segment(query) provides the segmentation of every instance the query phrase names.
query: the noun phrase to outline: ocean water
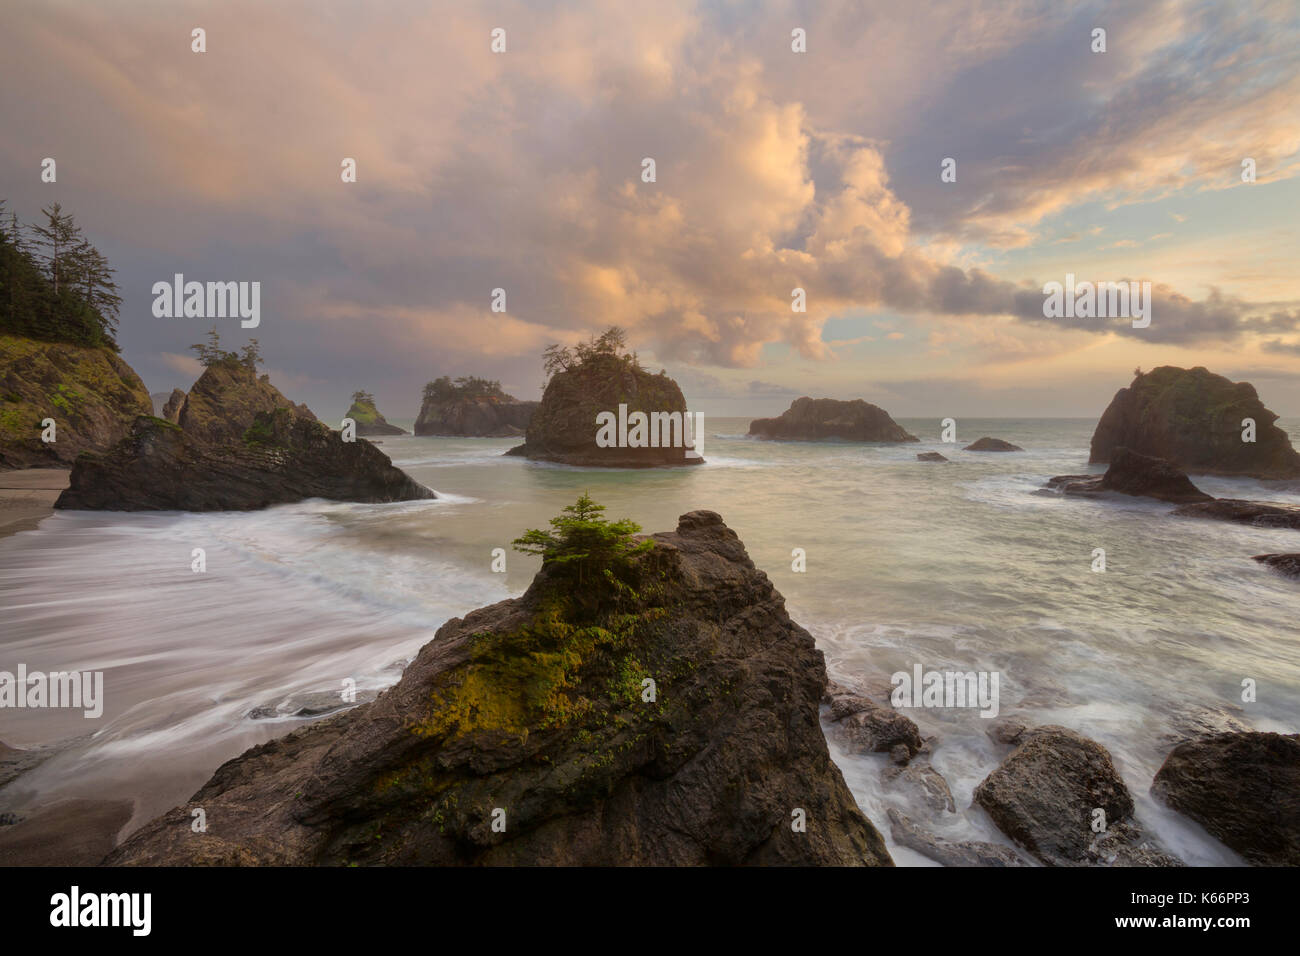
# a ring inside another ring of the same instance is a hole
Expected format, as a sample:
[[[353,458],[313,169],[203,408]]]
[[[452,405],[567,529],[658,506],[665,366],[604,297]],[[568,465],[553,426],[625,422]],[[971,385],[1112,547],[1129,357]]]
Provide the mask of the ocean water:
[[[938,419],[898,419],[923,441],[912,445],[765,442],[746,438],[748,419],[709,419],[703,467],[638,471],[579,469],[502,457],[509,439],[384,438],[382,447],[400,467],[445,497],[436,501],[383,505],[307,502],[250,514],[56,513],[36,530],[0,540],[0,670],[104,670],[107,704],[99,721],[68,711],[0,710],[0,742],[23,747],[63,742],[65,749],[0,793],[4,810],[40,805],[65,796],[128,796],[138,802],[131,828],[188,798],[223,760],[301,723],[295,718],[252,720],[248,713],[309,692],[337,692],[346,677],[362,690],[386,687],[446,619],[523,591],[538,565],[509,546],[525,528],[540,526],[583,491],[650,531],[672,529],[683,512],[703,507],[720,513],[785,597],[791,616],[814,634],[835,679],[878,686],[902,669],[997,672],[1000,716],[1068,726],[1106,745],[1134,795],[1139,820],[1189,864],[1237,864],[1235,855],[1148,796],[1150,781],[1183,726],[1204,713],[1230,716],[1259,730],[1300,730],[1300,586],[1250,560],[1255,553],[1300,550],[1297,533],[1173,518],[1171,505],[1140,499],[1098,501],[1034,494],[1051,475],[1102,470],[1086,464],[1093,419],[960,419],[957,445],[940,444]],[[959,812],[932,818],[910,793],[881,785],[885,757],[832,751],[862,809],[881,830],[899,864],[929,865],[928,860],[890,841],[886,809],[895,806],[941,837],[1006,842],[970,797],[1001,757],[976,709],[908,711],[934,743],[933,764],[949,781]],[[1296,491],[1250,479],[1195,478],[1214,495],[1296,501]],[[1023,454],[966,454],[960,446],[986,433],[1023,445]],[[190,571],[193,548],[206,549],[207,572]],[[507,550],[507,573],[490,570],[495,548]],[[942,451],[949,464],[918,463],[921,451]],[[1257,702],[1240,701],[1245,678],[1257,682]],[[806,572],[791,570],[796,547],[806,552]],[[1106,572],[1092,571],[1095,548],[1105,549]]]

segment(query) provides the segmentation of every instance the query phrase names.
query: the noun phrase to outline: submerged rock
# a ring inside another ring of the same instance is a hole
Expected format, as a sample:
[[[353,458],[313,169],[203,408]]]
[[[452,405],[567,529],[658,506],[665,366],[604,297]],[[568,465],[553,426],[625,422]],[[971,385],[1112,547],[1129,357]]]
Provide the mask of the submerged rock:
[[[1002,832],[1046,865],[1113,864],[1143,866],[1180,865],[1177,860],[1149,842],[1134,819],[1134,801],[1104,747],[1064,727],[1046,725],[1022,735],[1019,746],[974,790],[974,801],[987,812]],[[1105,831],[1099,834],[1091,829],[1098,809],[1104,812]]]
[[[887,812],[891,827],[891,838],[900,845],[914,850],[946,866],[957,867],[1001,867],[1030,865],[1011,848],[997,844],[978,841],[957,842],[940,839],[920,829],[910,818],[891,807]]]
[[[1253,556],[1253,560],[1260,562],[1286,576],[1293,578],[1300,578],[1300,553],[1273,553]]]
[[[925,453],[918,453],[916,457],[918,461],[935,462],[947,462],[950,460],[938,452],[929,452]]]
[[[676,532],[654,534],[652,551],[635,555],[622,590],[576,587],[555,564],[545,565],[525,594],[448,621],[410,664],[398,684],[373,701],[257,747],[223,765],[190,802],[207,810],[207,832],[192,833],[190,806],[178,807],[135,832],[109,859],[117,864],[674,865],[711,864],[890,865],[884,841],[857,807],[830,755],[819,725],[819,698],[827,681],[823,659],[809,633],[789,619],[782,598],[717,514],[699,511],[681,516]],[[806,831],[791,827],[802,816]]]
[[[1000,439],[984,436],[962,449],[966,451],[987,452],[1008,452],[1023,451],[1023,448]]]
[[[923,741],[916,724],[909,718],[868,698],[859,696],[835,697],[832,702],[829,716],[832,723],[831,733],[851,751],[860,753],[883,752],[893,754],[895,748],[902,746],[899,763],[905,763],[922,749]]]
[[[294,416],[287,409],[259,413],[240,441],[218,445],[197,441],[181,427],[153,417],[139,416],[127,438],[105,454],[83,453],[74,465],[67,489],[59,496],[54,508],[125,511],[156,510],[216,511],[255,509],[317,497],[343,501],[386,502],[435,498],[435,494],[392,465],[388,457],[365,441],[346,442],[322,423]]]
[[[1286,433],[1274,424],[1278,416],[1264,406],[1250,383],[1234,383],[1201,367],[1190,369],[1163,366],[1137,376],[1129,387],[1120,390],[1102,415],[1092,439],[1090,462],[1106,463],[1121,446],[1145,455],[1166,459],[1188,473],[1250,476],[1260,478],[1300,478],[1300,454],[1293,448]],[[1256,431],[1254,443],[1243,441],[1244,420],[1253,419]]]
[[[136,416],[153,414],[152,399],[140,378],[111,348],[95,348],[0,334],[0,468],[70,467],[82,451],[105,451],[126,435]],[[55,420],[56,441],[42,442],[43,422],[47,418]]]
[[[1143,455],[1124,448],[1115,449],[1111,463],[1104,475],[1075,475],[1057,476],[1048,480],[1047,487],[1065,494],[1092,497],[1111,491],[1133,496],[1143,496],[1180,504],[1215,500],[1209,495],[1199,490],[1184,473],[1167,461]]]
[[[1300,866],[1300,735],[1248,732],[1222,734],[1184,742],[1173,749],[1155,776],[1151,792],[1174,809],[1197,822],[1216,838],[1252,863],[1271,866]]]
[[[758,438],[808,441],[831,440],[871,442],[918,442],[918,438],[908,433],[892,419],[886,411],[861,399],[847,401],[802,397],[795,400],[789,409],[778,417],[756,419],[750,423],[749,434]]]
[[[1212,499],[1204,502],[1181,505],[1171,513],[1175,516],[1229,521],[1264,528],[1300,529],[1300,507],[1236,499]]]

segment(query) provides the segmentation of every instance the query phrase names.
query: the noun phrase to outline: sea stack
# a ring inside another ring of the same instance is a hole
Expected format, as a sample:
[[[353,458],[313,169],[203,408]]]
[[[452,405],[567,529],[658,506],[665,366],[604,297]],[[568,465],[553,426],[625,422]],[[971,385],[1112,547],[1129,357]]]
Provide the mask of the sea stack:
[[[749,435],[766,439],[813,441],[835,440],[859,442],[918,442],[918,438],[907,432],[893,420],[886,411],[861,399],[849,401],[800,397],[780,417],[756,419],[750,423]]]
[[[422,436],[474,437],[515,437],[524,435],[530,421],[540,403],[536,401],[521,401],[503,391],[499,382],[469,376],[452,381],[445,376],[426,385],[419,415],[414,426],[415,435]]]
[[[1262,404],[1252,384],[1235,383],[1202,367],[1187,369],[1164,365],[1146,373],[1139,372],[1129,387],[1120,390],[1102,415],[1092,439],[1090,462],[1108,463],[1117,448],[1124,447],[1144,455],[1166,459],[1184,472],[1275,479],[1300,478],[1300,458],[1285,432],[1274,424],[1278,416]]]
[[[525,593],[446,622],[407,668],[398,684],[376,699],[263,744],[224,764],[191,799],[136,831],[106,860],[118,865],[892,865],[882,837],[857,806],[830,754],[819,722],[819,701],[826,683],[824,661],[810,634],[788,617],[782,597],[716,512],[682,514],[676,530],[648,536],[653,544],[617,572],[624,587],[606,586],[600,568],[577,588],[571,565],[545,564]],[[206,810],[207,831],[193,833],[191,809]]]
[[[356,391],[352,397],[353,401],[345,417],[352,419],[356,424],[356,434],[363,437],[407,434],[404,429],[390,424],[378,410],[373,395],[364,391]]]

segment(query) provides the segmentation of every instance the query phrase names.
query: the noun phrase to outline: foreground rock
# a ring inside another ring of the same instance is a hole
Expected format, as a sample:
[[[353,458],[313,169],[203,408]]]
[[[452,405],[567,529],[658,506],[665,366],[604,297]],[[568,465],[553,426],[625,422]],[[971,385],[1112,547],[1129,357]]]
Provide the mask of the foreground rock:
[[[750,423],[749,435],[769,439],[814,441],[829,440],[872,442],[918,442],[918,438],[908,433],[892,419],[886,411],[861,399],[847,401],[802,397],[795,400],[787,411],[778,417],[756,419]]]
[[[974,800],[1013,841],[1043,863],[1055,866],[1096,864],[1138,866],[1168,866],[1180,863],[1147,840],[1133,817],[1134,804],[1107,751],[1098,744],[1064,727],[1046,726],[1021,734],[1019,746],[975,789]],[[1097,809],[1104,811],[1105,832],[1098,834],[1091,827]]]
[[[581,363],[552,374],[540,404],[528,422],[525,443],[510,450],[507,454],[579,466],[631,468],[698,465],[704,461],[684,447],[687,410],[686,400],[678,384],[662,372],[655,376],[619,354],[597,353]],[[677,416],[678,431],[669,433],[659,447],[601,447],[597,441],[598,432],[597,417],[605,413],[617,415],[622,404],[628,416],[638,412],[651,416]]]
[[[402,435],[407,434],[405,430],[387,422],[384,416],[378,411],[374,399],[367,393],[359,392],[354,395],[354,400],[346,415],[356,423],[356,435],[363,436]]]
[[[858,809],[827,749],[817,715],[826,678],[823,659],[809,634],[791,620],[769,578],[754,567],[737,536],[711,511],[682,515],[676,532],[655,534],[653,550],[636,558],[627,582],[640,596],[575,587],[548,564],[525,593],[445,623],[393,687],[373,702],[302,728],[225,763],[191,801],[207,810],[207,833],[191,832],[190,806],[178,807],[137,831],[109,859],[118,864],[312,864],[681,865],[706,864],[889,865],[883,839]],[[807,832],[791,831],[794,810],[806,813]],[[656,701],[643,701],[645,678],[656,681]]]
[[[918,727],[910,718],[890,708],[876,703],[867,697],[848,695],[834,697],[829,713],[832,734],[851,752],[862,753],[882,752],[890,754],[896,764],[905,764],[923,748],[923,742]]]
[[[1273,424],[1279,416],[1264,406],[1250,383],[1234,383],[1201,367],[1191,369],[1163,366],[1136,377],[1130,386],[1119,391],[1103,414],[1092,438],[1090,462],[1108,463],[1116,449],[1123,447],[1147,455],[1165,459],[1188,473],[1249,476],[1260,478],[1300,478],[1300,453],[1296,452],[1284,431]],[[1241,440],[1245,418],[1256,423],[1256,440],[1252,443]]]
[[[209,365],[188,393],[176,420],[189,437],[201,443],[223,445],[240,442],[259,414],[285,409],[297,417],[316,422],[316,417],[306,406],[292,402],[270,383],[266,375],[259,376],[253,367],[232,359]]]
[[[1293,578],[1300,578],[1300,553],[1281,553],[1279,554],[1266,554],[1253,556],[1253,560],[1260,562],[1286,576]]]
[[[0,334],[0,468],[70,467],[82,451],[104,451],[125,436],[136,416],[152,414],[152,401],[140,377],[111,349],[87,347]],[[41,440],[45,419],[55,420],[55,442]]]
[[[1255,865],[1300,866],[1300,735],[1248,732],[1223,734],[1189,741],[1174,747],[1155,777],[1151,792],[1174,809],[1201,824],[1212,835]]]
[[[255,509],[317,497],[343,501],[386,502],[436,498],[435,494],[392,465],[388,457],[367,441],[346,442],[323,424],[281,410],[258,414],[240,442],[217,445],[197,441],[181,427],[146,415],[137,419],[128,437],[105,454],[84,453],[73,467],[69,485],[54,505],[60,509],[131,511],[152,510],[218,511]]]
[[[963,451],[988,452],[1008,452],[1023,451],[1023,448],[1000,439],[984,436],[969,445],[964,447]]]
[[[1196,488],[1187,476],[1169,462],[1121,448],[1115,450],[1110,466],[1104,475],[1070,475],[1053,477],[1048,482],[1047,487],[1068,495],[1095,496],[1110,492],[1149,497],[1168,502],[1181,503],[1212,501],[1213,497]]]
[[[1198,518],[1229,521],[1262,528],[1300,529],[1300,507],[1236,499],[1212,499],[1205,502],[1181,505],[1171,513],[1180,517]]]
[[[1009,847],[980,841],[967,841],[957,842],[940,839],[922,830],[908,817],[891,808],[887,812],[891,827],[891,836],[896,843],[915,851],[946,866],[957,867],[1001,867],[1030,865]]]

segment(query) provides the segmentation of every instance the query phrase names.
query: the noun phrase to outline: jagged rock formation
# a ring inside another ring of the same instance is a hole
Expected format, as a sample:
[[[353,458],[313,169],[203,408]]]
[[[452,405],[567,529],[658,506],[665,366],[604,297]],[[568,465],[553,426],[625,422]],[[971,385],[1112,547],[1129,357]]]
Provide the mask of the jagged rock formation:
[[[596,354],[581,364],[557,372],[550,378],[540,404],[527,425],[525,443],[510,450],[508,454],[579,466],[634,468],[702,464],[702,458],[686,455],[684,422],[679,434],[668,447],[601,447],[596,440],[600,430],[596,419],[603,413],[618,414],[620,405],[625,405],[629,417],[634,413],[686,416],[686,400],[678,384],[664,373],[655,375],[615,354]]]
[[[0,468],[69,467],[82,451],[103,451],[125,436],[136,416],[153,412],[148,390],[133,370],[111,349],[32,339],[0,333]],[[43,419],[55,420],[55,442],[42,442]]]
[[[1047,487],[1067,495],[1096,496],[1109,491],[1134,496],[1143,496],[1180,504],[1215,500],[1211,496],[1199,490],[1184,473],[1167,461],[1143,455],[1125,448],[1114,450],[1110,465],[1104,475],[1063,475],[1049,479]]]
[[[1260,478],[1300,478],[1300,458],[1285,432],[1274,424],[1278,415],[1265,407],[1250,383],[1234,383],[1201,367],[1191,369],[1163,366],[1137,376],[1130,386],[1119,391],[1103,414],[1092,438],[1090,462],[1106,463],[1120,446],[1147,455],[1162,458],[1189,473],[1250,476]],[[1256,422],[1256,441],[1243,442],[1244,419]]]
[[[1155,777],[1151,792],[1174,809],[1199,823],[1212,835],[1255,865],[1300,866],[1300,735],[1246,732],[1221,734],[1181,743],[1168,756]]]
[[[499,398],[492,396],[464,397],[441,401],[431,398],[425,399],[414,427],[415,435],[467,437],[512,437],[525,435],[530,421],[541,403],[536,401],[521,401],[508,394]]]
[[[345,417],[353,419],[356,424],[356,434],[362,437],[388,435],[401,435],[408,434],[405,430],[387,422],[385,418],[378,410],[373,400],[362,399],[354,400]]]
[[[295,416],[315,421],[316,417],[306,406],[293,403],[271,384],[267,375],[258,376],[255,369],[238,361],[228,360],[209,365],[190,390],[181,408],[177,422],[191,438],[202,444],[217,445],[241,441],[259,413],[272,412],[281,408],[289,409]]]
[[[1093,864],[1141,866],[1177,866],[1180,862],[1151,843],[1133,818],[1134,802],[1105,748],[1069,729],[1051,725],[1024,732],[1016,749],[975,789],[974,798],[1006,835],[1041,862],[1054,866]],[[1105,831],[1098,833],[1091,829],[1098,809],[1104,812]]]
[[[340,435],[319,422],[296,416],[287,408],[258,413],[239,442],[201,443],[179,426],[147,415],[137,418],[128,437],[104,454],[86,452],[78,458],[70,477],[70,484],[54,505],[60,509],[134,511],[145,510],[181,510],[194,511],[249,510],[316,497],[347,501],[384,502],[435,498],[434,494],[392,465],[390,459],[367,441],[344,442]]]
[[[178,423],[181,409],[186,401],[186,393],[178,388],[172,391],[162,408],[160,417],[169,422]]]
[[[446,622],[391,689],[374,701],[264,744],[223,765],[190,802],[206,809],[207,832],[193,833],[189,805],[171,810],[128,838],[107,860],[117,864],[691,865],[695,864],[890,865],[883,839],[857,807],[829,753],[817,717],[826,677],[822,655],[807,632],[789,619],[782,598],[717,514],[700,511],[681,516],[676,532],[653,534],[654,548],[634,558],[623,590],[579,588],[554,565],[545,565],[525,594]],[[792,826],[798,810],[807,821],[805,833]]]
[[[800,397],[780,417],[756,419],[750,423],[749,435],[766,439],[799,440],[809,441],[834,440],[872,442],[918,442],[918,438],[908,433],[892,419],[886,411],[861,399],[849,401]]]
[[[966,451],[985,452],[1006,452],[1023,451],[1023,448],[1000,439],[984,436],[962,449]]]

